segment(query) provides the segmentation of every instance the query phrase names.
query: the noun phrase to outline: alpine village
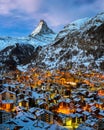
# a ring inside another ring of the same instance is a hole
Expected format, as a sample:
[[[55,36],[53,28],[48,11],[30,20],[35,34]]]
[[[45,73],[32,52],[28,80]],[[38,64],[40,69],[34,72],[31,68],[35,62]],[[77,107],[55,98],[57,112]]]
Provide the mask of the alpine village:
[[[47,23],[43,20],[41,20],[33,32],[29,36],[25,37],[19,37],[15,38],[11,37],[0,37],[0,130],[104,130],[104,12],[98,14],[92,18],[86,18],[78,20],[67,25],[57,34],[53,30],[48,27]]]

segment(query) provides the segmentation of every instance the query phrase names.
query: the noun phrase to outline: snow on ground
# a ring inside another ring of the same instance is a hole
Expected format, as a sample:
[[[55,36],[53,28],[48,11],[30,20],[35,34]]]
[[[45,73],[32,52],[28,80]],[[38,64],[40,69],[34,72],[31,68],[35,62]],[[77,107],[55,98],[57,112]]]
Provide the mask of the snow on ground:
[[[25,64],[27,65],[22,66],[24,65],[17,65],[17,69],[23,72],[26,72],[28,68],[29,64]]]
[[[97,59],[96,63],[99,67],[99,64],[103,61],[104,63],[104,56],[100,57],[102,58]]]
[[[85,24],[91,19],[87,17],[88,18],[79,19],[71,23],[66,26],[65,25],[65,29],[69,29],[70,31],[76,29],[81,29],[84,25],[85,27]]]
[[[87,30],[92,27],[96,26],[97,27],[101,25],[104,21],[104,12],[102,13],[101,13],[97,15],[93,18],[90,18],[86,17],[88,18],[83,18],[75,21],[67,25],[62,29],[64,30],[61,30],[57,36],[56,40],[60,38],[65,37],[68,33],[72,34],[70,33],[76,32],[76,31],[81,33]]]
[[[0,51],[4,49],[9,46],[15,45],[16,43],[25,44],[29,44],[34,46],[35,47],[39,46],[39,45],[43,46],[44,45],[51,44],[49,43],[53,42],[54,38],[55,40],[56,34],[45,34],[43,35],[36,35],[34,38],[30,37],[0,37]]]
[[[85,26],[86,23],[87,25],[87,22],[91,19],[89,18],[82,18],[84,19],[80,19],[73,22],[65,26],[63,30],[59,32],[59,33],[57,37],[58,38],[56,39],[61,38],[65,36],[69,33],[72,33],[76,31],[81,31],[81,28]]]
[[[43,93],[41,94],[33,91],[32,94],[33,98],[37,99],[40,98],[44,98],[44,94]]]

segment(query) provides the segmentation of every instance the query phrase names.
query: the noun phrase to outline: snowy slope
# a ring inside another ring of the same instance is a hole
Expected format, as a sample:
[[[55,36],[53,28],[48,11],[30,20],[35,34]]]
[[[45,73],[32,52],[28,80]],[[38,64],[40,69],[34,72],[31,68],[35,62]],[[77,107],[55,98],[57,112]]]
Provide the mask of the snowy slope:
[[[90,22],[90,18],[82,18],[84,19],[80,19],[73,22],[65,26],[58,34],[56,38],[56,40],[61,39],[59,38],[65,37],[68,33],[72,33],[78,31],[78,32],[83,31],[81,29],[86,25],[89,20]]]
[[[102,14],[99,14],[93,18],[86,18],[78,20],[72,23],[67,25],[62,31],[60,31],[55,40],[53,44],[48,45],[42,48],[43,49],[39,52],[38,59],[40,59],[40,63],[39,61],[35,60],[35,63],[39,62],[38,63],[38,65],[42,66],[43,64],[47,69],[47,67],[51,69],[57,68],[61,68],[68,67],[72,69],[72,70],[75,69],[88,70],[93,69],[97,71],[101,69],[103,70],[104,68],[104,36],[103,38],[104,30],[104,13],[100,13]]]
[[[14,43],[20,43],[21,45],[21,43],[25,44],[29,44],[35,47],[35,48],[40,45],[43,46],[44,45],[51,44],[49,43],[53,42],[54,39],[56,35],[52,34],[48,34],[50,35],[36,36],[35,38],[29,37],[15,37],[17,38],[11,37],[0,37],[0,51],[4,49],[9,46],[14,45],[16,44]]]
[[[104,24],[104,12],[103,12],[101,13],[100,13],[94,17],[92,18],[87,18],[89,17],[81,19],[80,19],[73,22],[65,26],[58,34],[56,38],[57,41],[60,37],[61,38],[64,37],[69,34],[71,34],[75,32],[83,33],[84,32],[92,27],[94,27],[95,25],[96,28],[102,24],[103,22]]]

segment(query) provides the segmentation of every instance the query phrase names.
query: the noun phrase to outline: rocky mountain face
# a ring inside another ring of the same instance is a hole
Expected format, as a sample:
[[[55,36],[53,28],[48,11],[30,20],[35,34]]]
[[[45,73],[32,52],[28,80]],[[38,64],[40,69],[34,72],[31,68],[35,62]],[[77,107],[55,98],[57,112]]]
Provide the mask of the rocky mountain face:
[[[38,46],[41,44],[38,44],[33,50],[33,47],[29,45],[25,45],[23,46],[19,44],[20,45],[11,46],[2,51],[7,53],[8,55],[9,53],[9,59],[12,59],[16,64],[21,65],[27,64],[31,62],[35,66],[41,67],[47,69],[64,68],[64,67],[70,70],[73,70],[78,69],[86,71],[90,70],[103,71],[104,69],[104,36],[103,38],[104,30],[104,13],[101,13],[92,18],[87,18],[81,19],[71,23],[64,27],[64,29],[59,32],[56,36],[52,30],[48,28],[47,24],[42,19],[36,29],[32,32],[29,38],[36,39],[37,37],[38,43],[45,42],[45,36],[49,35],[48,36],[48,38],[50,37],[54,39],[54,41],[51,40],[50,44],[43,44],[46,46]],[[19,48],[22,48],[20,52]],[[54,37],[51,36],[54,35]]]
[[[51,34],[55,34],[52,29],[49,28],[47,24],[44,20],[40,20],[39,24],[38,25],[34,31],[30,34],[31,37],[35,37],[37,35],[42,35],[49,34],[47,35]]]
[[[16,69],[16,66],[19,64],[27,64],[32,61],[30,60],[33,59],[33,55],[35,55],[35,50],[33,46],[28,44],[22,44],[16,43],[16,45],[14,46],[10,46],[6,48],[0,52],[0,60],[1,66],[5,67],[9,69]]]
[[[76,69],[82,69],[86,71],[91,69],[92,70],[103,70],[104,68],[104,36],[103,38],[104,30],[104,13],[100,13],[102,14],[99,14],[93,18],[87,18],[78,20],[64,27],[64,29],[58,33],[55,40],[53,44],[48,45],[42,48],[43,49],[39,52],[38,57],[35,61],[35,63],[39,65],[43,65],[51,69],[58,68],[62,67],[62,68],[66,67],[73,70]]]

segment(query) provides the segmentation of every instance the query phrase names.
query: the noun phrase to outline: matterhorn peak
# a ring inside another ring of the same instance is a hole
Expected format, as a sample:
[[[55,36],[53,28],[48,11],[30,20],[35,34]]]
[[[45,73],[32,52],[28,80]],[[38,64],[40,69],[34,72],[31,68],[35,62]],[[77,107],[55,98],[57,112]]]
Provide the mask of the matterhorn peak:
[[[35,29],[31,34],[32,37],[40,34],[54,34],[54,32],[49,28],[47,24],[44,20],[40,20],[39,24],[38,25]]]

